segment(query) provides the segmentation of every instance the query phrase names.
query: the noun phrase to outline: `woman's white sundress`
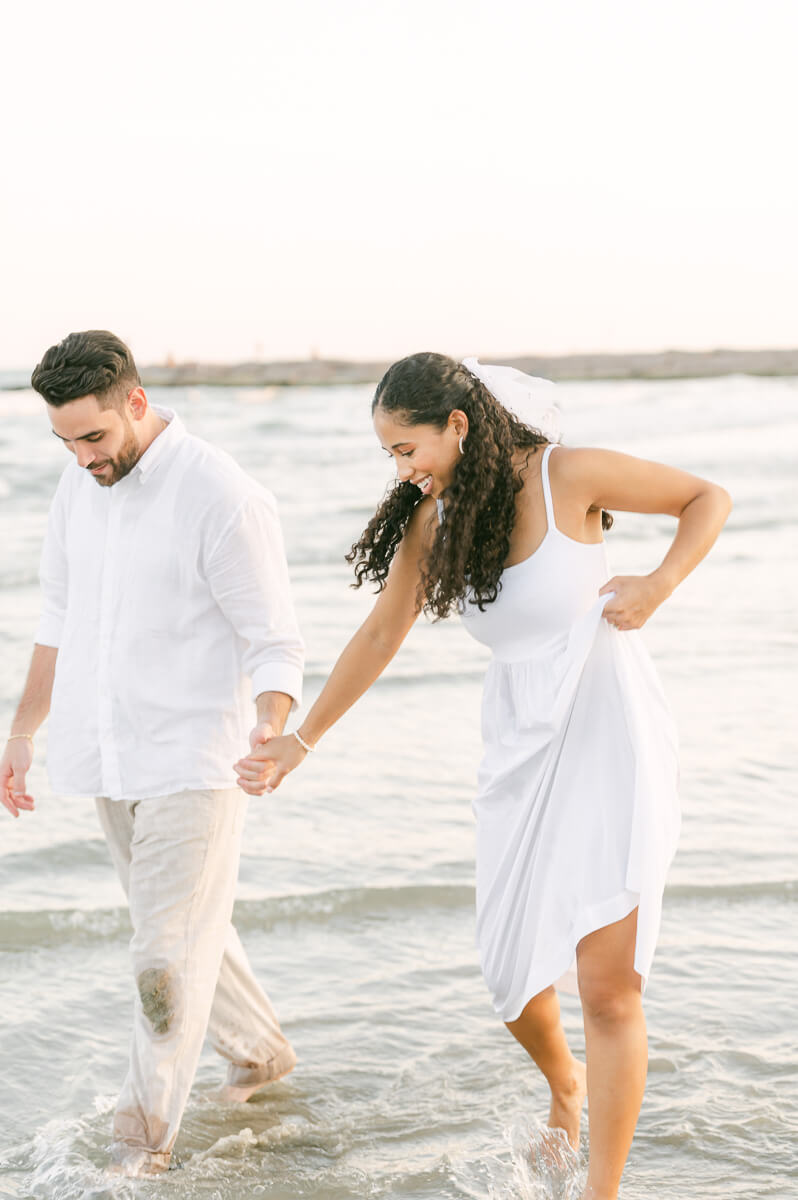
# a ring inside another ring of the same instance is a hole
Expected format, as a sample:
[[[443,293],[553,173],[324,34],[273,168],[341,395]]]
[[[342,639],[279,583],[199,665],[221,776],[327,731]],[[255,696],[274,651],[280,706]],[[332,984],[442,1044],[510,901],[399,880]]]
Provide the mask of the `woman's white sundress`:
[[[553,983],[565,990],[575,991],[575,951],[580,938],[639,909],[634,966],[646,985],[657,941],[665,877],[679,838],[676,730],[659,681],[638,631],[618,631],[602,618],[608,597],[597,593],[610,577],[605,543],[581,544],[557,529],[548,472],[551,444],[544,450],[541,470],[548,528],[542,544],[528,559],[504,569],[498,599],[483,610],[468,602],[461,614],[467,631],[493,651],[484,686],[482,724],[484,747],[474,808],[477,824],[477,937],[482,969],[497,1011],[506,1022],[515,1020],[532,997]]]

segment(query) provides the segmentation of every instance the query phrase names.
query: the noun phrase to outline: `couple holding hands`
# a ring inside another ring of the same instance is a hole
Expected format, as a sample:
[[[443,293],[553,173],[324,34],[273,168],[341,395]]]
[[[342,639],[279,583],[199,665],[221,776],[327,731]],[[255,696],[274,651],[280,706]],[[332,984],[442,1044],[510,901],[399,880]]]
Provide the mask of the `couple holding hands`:
[[[176,413],[149,404],[128,346],[106,331],[71,334],[46,352],[31,379],[46,404],[52,430],[72,455],[52,501],[41,563],[42,608],[29,673],[0,766],[0,798],[14,817],[34,808],[26,783],[36,732],[49,713],[48,768],[55,792],[95,796],[101,824],[131,908],[135,1008],[132,1056],[115,1112],[111,1171],[144,1176],[166,1171],[206,1034],[229,1065],[223,1098],[238,1102],[292,1070],[296,1056],[252,971],[231,920],[247,796],[272,792],[385,669],[421,611],[437,619],[458,612],[469,633],[492,649],[483,696],[483,752],[474,804],[477,827],[477,934],[481,965],[496,1011],[542,1072],[551,1089],[550,1125],[577,1147],[583,1101],[588,1098],[590,1152],[584,1200],[616,1198],[642,1101],[648,1060],[642,994],[655,951],[665,878],[678,838],[676,738],[667,703],[637,631],[708,551],[731,509],[724,489],[683,471],[608,451],[560,447],[552,427],[548,385],[513,370],[424,352],[395,362],[378,384],[371,408],[377,443],[395,461],[397,477],[349,555],[358,583],[374,581],[379,593],[370,614],[343,650],[316,702],[291,734],[282,735],[288,716],[301,702],[303,646],[292,607],[283,542],[273,497],[223,453],[187,432]],[[661,564],[646,575],[611,577],[603,538],[612,510],[671,514],[676,534]],[[585,1022],[586,1068],[567,1047],[556,989],[579,990]]]

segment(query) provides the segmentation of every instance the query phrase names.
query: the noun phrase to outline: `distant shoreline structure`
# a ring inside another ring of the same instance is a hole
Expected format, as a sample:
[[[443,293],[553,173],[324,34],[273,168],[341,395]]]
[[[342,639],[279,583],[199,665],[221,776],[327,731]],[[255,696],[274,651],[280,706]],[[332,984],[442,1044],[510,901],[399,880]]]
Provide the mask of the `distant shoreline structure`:
[[[702,378],[739,374],[762,376],[798,376],[798,349],[756,350],[668,351],[648,353],[610,353],[502,357],[482,356],[487,361],[515,367],[527,373],[557,381]],[[369,384],[378,382],[391,361],[356,361],[325,359],[311,359],[306,361],[256,362],[229,364],[186,363],[145,367],[141,371],[144,384],[152,386],[303,386]]]
[[[798,353],[797,349],[719,349],[704,351],[669,350],[658,352],[622,353],[586,353],[550,356],[521,355],[512,357],[479,356],[486,361],[515,367],[527,373],[556,381],[580,381],[659,380],[719,377],[730,375],[770,376],[798,376]],[[313,358],[308,360],[256,361],[227,364],[190,362],[149,365],[141,368],[142,385],[153,387],[221,386],[225,387],[334,386],[377,383],[391,361],[362,361]],[[0,371],[0,390],[18,390],[29,387],[29,373],[20,371]]]

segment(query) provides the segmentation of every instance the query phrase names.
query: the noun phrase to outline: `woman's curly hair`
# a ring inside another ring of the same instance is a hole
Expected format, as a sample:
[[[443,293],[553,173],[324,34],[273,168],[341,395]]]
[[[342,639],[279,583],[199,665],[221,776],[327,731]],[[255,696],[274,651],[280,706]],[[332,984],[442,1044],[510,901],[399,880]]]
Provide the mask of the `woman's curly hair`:
[[[513,465],[514,450],[528,447],[533,453],[548,440],[541,432],[524,424],[494,398],[486,386],[461,363],[437,353],[418,353],[392,364],[378,385],[371,408],[397,414],[404,425],[428,424],[444,430],[451,412],[458,408],[468,416],[469,431],[451,483],[445,491],[446,521],[439,525],[422,569],[419,606],[436,618],[444,618],[468,600],[482,609],[497,598],[516,514],[514,500],[524,481]],[[372,519],[346,558],[355,565],[356,587],[371,579],[383,589],[390,565],[422,494],[413,483],[396,481],[390,488]]]
[[[444,355],[429,352],[411,355],[393,364],[379,382],[372,404],[372,414],[378,407],[397,416],[407,426],[428,424],[444,430],[452,411],[459,409],[468,416],[469,430],[451,482],[445,491],[446,521],[439,524],[426,560],[422,563],[419,607],[436,619],[445,617],[468,601],[482,609],[497,599],[516,515],[515,496],[523,485],[523,472],[515,469],[512,456],[518,448],[529,448],[532,454],[549,441],[541,432],[523,423],[497,400],[477,377],[460,363]],[[345,559],[354,565],[357,588],[367,580],[375,581],[380,592],[385,585],[390,565],[417,505],[425,498],[413,483],[396,481],[388,490],[377,511]],[[603,528],[611,527],[612,515],[602,512]]]

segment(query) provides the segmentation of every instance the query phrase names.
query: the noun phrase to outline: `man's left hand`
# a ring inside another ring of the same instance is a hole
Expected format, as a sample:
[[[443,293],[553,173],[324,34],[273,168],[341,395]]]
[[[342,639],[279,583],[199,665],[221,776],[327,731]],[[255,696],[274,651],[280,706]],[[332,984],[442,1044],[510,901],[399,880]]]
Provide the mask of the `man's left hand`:
[[[271,739],[277,735],[277,731],[269,720],[257,723],[250,733],[249,738],[250,749],[254,751],[257,747],[265,744]]]
[[[241,773],[243,764],[252,765],[252,760],[246,757],[234,765],[237,777],[237,785],[245,792],[250,795],[261,795],[266,788],[263,779],[269,771],[269,766],[266,762],[259,764],[262,774],[258,779],[245,777]],[[255,752],[262,747],[276,736],[276,732],[271,722],[264,721],[257,723],[250,733],[249,740],[251,753]]]

